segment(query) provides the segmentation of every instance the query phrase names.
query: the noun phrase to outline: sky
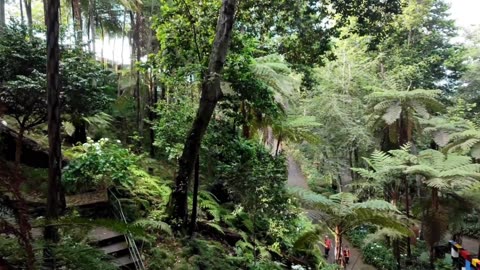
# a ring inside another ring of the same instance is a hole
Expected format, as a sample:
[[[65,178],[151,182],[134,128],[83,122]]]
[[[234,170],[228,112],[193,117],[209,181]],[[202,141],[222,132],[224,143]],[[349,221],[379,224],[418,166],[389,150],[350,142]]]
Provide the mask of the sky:
[[[456,22],[458,27],[470,27],[473,25],[480,25],[480,0],[448,0],[451,6],[450,12],[452,17]]]
[[[457,25],[461,28],[472,28],[473,25],[480,26],[480,0],[447,0],[445,1],[451,5],[450,14],[451,12],[451,18],[455,20]],[[97,42],[97,55],[101,56],[101,47],[106,48],[103,53],[105,58],[112,59],[114,53],[116,61],[120,60],[122,52],[121,48],[122,40],[120,39],[112,40],[114,39],[107,39],[103,45],[99,39]],[[124,41],[123,58],[124,63],[130,63],[130,49],[127,41]],[[7,18],[10,14],[9,13],[18,12],[18,10],[13,11],[18,7],[7,4]],[[453,40],[457,42],[462,42],[463,38],[460,37]],[[42,1],[36,1],[40,3]]]

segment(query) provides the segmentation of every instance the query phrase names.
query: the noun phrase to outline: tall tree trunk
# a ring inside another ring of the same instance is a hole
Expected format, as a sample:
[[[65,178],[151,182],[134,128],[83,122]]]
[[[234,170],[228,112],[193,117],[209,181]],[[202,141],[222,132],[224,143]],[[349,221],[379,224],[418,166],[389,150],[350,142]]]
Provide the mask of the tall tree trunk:
[[[94,55],[95,58],[96,50],[95,44],[96,36],[96,29],[95,10],[95,0],[89,0],[88,10],[89,20],[89,24],[90,30],[89,28],[90,35],[91,47],[91,51]]]
[[[135,14],[135,27],[134,38],[136,53],[135,51],[136,57],[136,63],[140,62],[141,58],[141,41],[142,35],[141,37],[142,15],[140,11]],[[136,99],[136,115],[137,129],[140,134],[142,130],[141,107],[140,83],[140,71],[137,67],[136,72],[135,97]]]
[[[195,161],[194,180],[193,194],[192,209],[191,219],[190,228],[190,235],[192,238],[196,229],[197,214],[198,208],[198,199],[199,179],[199,164],[200,160],[199,159],[199,155],[197,155],[196,162]]]
[[[195,161],[198,154],[201,142],[209,123],[217,103],[222,94],[220,86],[220,75],[224,66],[228,49],[231,39],[237,0],[223,0],[218,19],[216,29],[216,34],[210,56],[208,70],[207,74],[203,80],[201,97],[199,106],[193,123],[186,140],[182,155],[179,160],[179,167],[178,174],[175,181],[176,185],[171,198],[171,215],[183,229],[186,227],[188,214],[187,207],[187,196],[189,179],[193,170]]]
[[[354,152],[353,150],[349,150],[348,156],[349,154],[349,159],[350,173],[352,182],[355,181],[355,172],[351,169],[354,168]]]
[[[47,12],[48,5],[48,0],[42,0],[43,4],[44,14],[44,23],[46,27],[47,25],[48,10]]]
[[[75,35],[75,42],[78,47],[83,41],[83,32],[82,25],[83,27],[81,12],[80,0],[71,0],[72,11],[73,17],[72,15]]]
[[[282,136],[280,135],[277,140],[276,148],[275,152],[275,156],[278,156],[282,140]]]
[[[154,72],[155,71],[151,70],[150,81],[150,100],[149,113],[150,131],[149,129],[150,137],[150,157],[154,158],[155,154],[155,148],[154,143],[155,139],[155,135],[153,127],[154,126],[153,122],[155,119],[155,107],[157,103],[158,99],[157,86],[156,88]]]
[[[75,144],[76,143],[80,142],[81,143],[85,143],[87,140],[87,133],[86,128],[87,128],[85,120],[81,119],[80,119],[76,121],[73,121],[73,124],[75,129],[73,134],[72,135],[71,142]]]
[[[46,243],[44,251],[44,264],[47,269],[56,269],[56,261],[52,246],[59,241],[59,236],[57,228],[50,224],[58,219],[62,202],[64,202],[61,198],[61,166],[62,168],[60,128],[61,123],[60,112],[60,93],[59,62],[60,58],[59,37],[59,18],[60,0],[48,0],[47,37],[47,95],[48,117],[49,160],[48,179],[47,209],[46,207],[46,225],[44,233],[44,239]]]
[[[242,129],[242,131],[243,137],[248,139],[251,137],[251,133],[248,118],[248,111],[247,106],[245,101],[242,101],[240,107],[241,112],[243,120]]]
[[[32,0],[24,0],[25,9],[27,18],[28,29],[30,37],[31,36],[33,36],[33,27],[32,10]]]
[[[399,123],[399,130],[400,134],[399,139],[399,148],[412,141],[411,140],[412,135],[411,133],[412,131],[409,126],[408,115],[402,112],[400,116]],[[406,175],[403,176],[403,181],[405,189],[405,210],[407,218],[411,217],[410,216],[410,194],[409,190],[410,188],[408,179]],[[406,239],[407,249],[407,256],[408,260],[411,260],[411,239],[407,235]]]
[[[335,262],[340,265],[344,264],[343,263],[341,259],[341,255],[342,239],[342,234],[340,226],[337,225],[335,228]]]
[[[4,28],[6,24],[5,19],[5,0],[0,0],[0,32]]]
[[[20,169],[21,158],[22,152],[22,146],[23,142],[24,132],[25,131],[23,127],[20,127],[19,130],[16,141],[15,159],[14,166],[15,164],[15,169],[18,173]]]
[[[439,206],[438,193],[438,189],[436,188],[432,188],[431,191],[432,192],[431,195],[432,209],[435,210],[433,211],[438,210]]]
[[[24,17],[23,4],[22,0],[19,0],[19,4],[21,19],[21,23],[24,24]]]

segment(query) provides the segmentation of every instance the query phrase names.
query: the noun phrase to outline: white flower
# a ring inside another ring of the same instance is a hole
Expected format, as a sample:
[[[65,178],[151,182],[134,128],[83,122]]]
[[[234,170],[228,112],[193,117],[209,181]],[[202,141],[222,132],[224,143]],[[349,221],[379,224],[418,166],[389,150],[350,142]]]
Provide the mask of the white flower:
[[[2,125],[7,126],[8,126],[8,125],[6,121],[2,119],[1,122]]]

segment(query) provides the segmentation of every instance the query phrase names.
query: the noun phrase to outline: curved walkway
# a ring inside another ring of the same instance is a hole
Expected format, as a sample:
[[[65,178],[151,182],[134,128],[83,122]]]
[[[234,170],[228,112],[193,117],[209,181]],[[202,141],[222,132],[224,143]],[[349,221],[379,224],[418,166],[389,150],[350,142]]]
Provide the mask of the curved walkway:
[[[303,188],[308,189],[308,184],[306,178],[301,171],[300,167],[291,156],[287,156],[288,166],[288,178],[287,185],[293,187],[299,187]],[[373,270],[376,269],[372,266],[368,265],[363,262],[360,250],[355,248],[351,245],[343,238],[343,242],[347,244],[350,247],[351,251],[350,263],[346,267],[347,270]],[[317,211],[307,211],[307,214],[312,220],[317,221],[320,219]],[[330,252],[329,256],[326,260],[330,263],[334,263],[334,257],[333,252]],[[333,246],[331,250],[332,251],[336,248]]]

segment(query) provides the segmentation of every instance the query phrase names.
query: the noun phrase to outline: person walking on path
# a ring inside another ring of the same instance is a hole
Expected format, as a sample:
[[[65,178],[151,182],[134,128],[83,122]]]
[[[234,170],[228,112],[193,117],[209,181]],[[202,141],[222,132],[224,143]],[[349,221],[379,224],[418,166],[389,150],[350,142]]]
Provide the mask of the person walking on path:
[[[343,248],[343,256],[345,261],[345,265],[349,264],[350,252],[350,248],[349,250],[348,244],[347,246]]]
[[[332,243],[328,236],[329,235],[326,235],[324,240],[325,252],[325,258],[327,258],[328,260],[329,252],[331,248]]]

